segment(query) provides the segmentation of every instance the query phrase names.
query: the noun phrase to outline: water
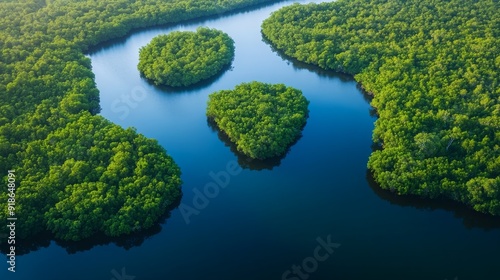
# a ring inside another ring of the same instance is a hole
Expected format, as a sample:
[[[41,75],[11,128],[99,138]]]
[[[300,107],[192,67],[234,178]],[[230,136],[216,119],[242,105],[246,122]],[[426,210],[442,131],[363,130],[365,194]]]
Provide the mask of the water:
[[[6,264],[0,273],[0,279],[127,279],[126,275],[135,276],[135,280],[156,279],[352,279],[493,279],[499,276],[500,220],[478,214],[454,203],[396,196],[379,189],[372,181],[365,164],[372,149],[371,134],[375,120],[368,99],[350,78],[310,68],[283,58],[261,39],[260,24],[273,11],[292,2],[283,2],[217,18],[137,31],[128,37],[102,45],[90,54],[97,84],[101,94],[102,116],[124,127],[136,127],[138,132],[155,139],[167,149],[182,169],[183,189],[182,208],[194,207],[195,191],[215,181],[208,173],[219,174],[228,184],[205,201],[204,208],[186,218],[179,209],[174,209],[162,224],[148,232],[120,240],[103,240],[80,243],[57,243],[47,240],[37,243],[38,248],[17,258],[17,273],[8,273]],[[214,91],[233,88],[237,84],[254,80],[271,83],[283,83],[301,90],[310,102],[310,115],[302,136],[285,157],[264,163],[249,162],[233,153],[231,149],[207,123],[205,113],[207,96]],[[158,88],[141,78],[136,68],[139,48],[147,44],[154,36],[177,30],[195,30],[199,25],[217,28],[229,34],[235,40],[236,54],[232,67],[214,80],[201,86],[179,91]],[[319,244],[328,242],[338,244],[326,249]],[[301,271],[293,273],[293,265],[302,266]],[[222,172],[233,171],[234,175],[222,176]]]

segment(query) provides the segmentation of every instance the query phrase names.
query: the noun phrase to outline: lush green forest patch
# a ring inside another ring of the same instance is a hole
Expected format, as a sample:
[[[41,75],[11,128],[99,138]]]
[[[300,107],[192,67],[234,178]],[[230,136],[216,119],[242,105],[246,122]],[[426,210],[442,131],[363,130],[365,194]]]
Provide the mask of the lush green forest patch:
[[[368,165],[381,187],[402,194],[414,194],[430,197],[442,196],[462,202],[481,212],[500,215],[500,20],[500,6],[497,1],[481,0],[477,1],[467,0],[438,1],[430,0],[397,1],[393,0],[340,0],[332,3],[287,6],[275,13],[262,24],[262,33],[277,48],[289,56],[324,68],[353,74],[366,90],[374,94],[372,105],[378,110],[379,118],[376,122],[373,139],[384,148],[371,154]]]
[[[111,236],[126,234],[150,227],[180,196],[180,172],[177,166],[156,141],[149,140],[132,130],[119,127],[96,115],[99,111],[99,97],[89,59],[82,54],[90,47],[107,40],[123,36],[134,28],[177,22],[198,17],[220,14],[227,11],[269,1],[263,0],[208,1],[173,0],[169,1],[149,0],[138,1],[128,0],[100,1],[88,0],[21,0],[12,2],[0,2],[0,113],[0,169],[5,183],[8,170],[16,170],[16,214],[23,219],[16,229],[17,238],[28,238],[47,230],[63,240],[79,240],[99,232]],[[3,187],[0,191],[0,219],[5,220],[9,216],[7,204],[9,191]],[[1,227],[0,233],[7,233],[7,227]]]
[[[280,84],[275,85],[256,82],[238,84],[234,90],[223,90],[210,95],[207,110],[207,116],[215,121],[218,127],[228,135],[229,139],[236,144],[238,150],[251,158],[262,159],[274,157],[282,155],[300,134],[303,127],[306,123],[308,115],[308,102],[300,90]]]
[[[209,78],[219,73],[222,69],[230,64],[234,57],[234,41],[225,33],[218,30],[200,27],[195,32],[183,31],[176,31],[166,35],[160,35],[152,39],[150,43],[144,47],[140,49],[138,69],[146,78],[153,80],[155,84],[175,87],[188,86]]]

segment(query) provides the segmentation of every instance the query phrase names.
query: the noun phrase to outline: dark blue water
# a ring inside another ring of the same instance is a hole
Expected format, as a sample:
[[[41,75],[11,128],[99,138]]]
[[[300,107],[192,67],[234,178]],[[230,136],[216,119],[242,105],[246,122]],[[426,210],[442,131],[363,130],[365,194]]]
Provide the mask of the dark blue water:
[[[380,189],[372,182],[365,164],[372,149],[371,134],[375,120],[368,99],[350,78],[308,68],[283,58],[261,39],[260,24],[273,11],[292,2],[285,2],[214,19],[139,31],[127,38],[103,45],[90,55],[98,87],[101,92],[102,116],[124,127],[134,127],[142,134],[158,140],[182,168],[183,194],[180,208],[174,209],[160,226],[140,236],[112,242],[108,240],[74,244],[62,244],[48,241],[17,259],[17,273],[8,273],[6,263],[0,273],[0,279],[99,279],[132,280],[124,276],[135,276],[135,280],[158,279],[292,279],[437,279],[499,279],[500,224],[498,220],[477,214],[454,203],[395,196]],[[283,83],[301,90],[310,101],[310,115],[302,136],[283,159],[263,163],[249,162],[233,153],[230,147],[207,123],[205,113],[207,96],[214,91],[233,88],[237,84],[254,80],[271,83]],[[147,44],[154,36],[177,30],[194,30],[199,26],[214,27],[227,33],[235,40],[236,54],[232,68],[207,84],[182,91],[157,88],[141,78],[136,68],[139,48]],[[208,184],[213,187],[216,180],[209,176],[212,171],[226,186],[209,189],[210,198],[201,199],[195,194]]]

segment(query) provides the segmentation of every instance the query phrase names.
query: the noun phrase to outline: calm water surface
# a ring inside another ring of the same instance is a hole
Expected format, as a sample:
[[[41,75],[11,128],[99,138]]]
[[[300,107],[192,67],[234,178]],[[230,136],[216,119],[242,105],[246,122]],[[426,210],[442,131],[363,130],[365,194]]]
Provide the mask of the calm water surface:
[[[290,273],[288,279],[437,279],[499,279],[500,230],[498,220],[476,214],[453,203],[421,200],[407,197],[399,198],[378,188],[370,179],[365,165],[372,148],[371,135],[375,119],[368,101],[350,78],[308,68],[283,58],[261,39],[260,24],[273,11],[292,2],[285,2],[218,18],[138,31],[124,39],[105,44],[90,54],[98,88],[101,93],[102,116],[124,127],[134,127],[142,134],[158,140],[181,167],[184,195],[180,205],[193,207],[195,192],[214,180],[208,174],[227,170],[227,165],[238,161],[243,170],[230,178],[227,186],[219,191],[197,215],[190,216],[188,225],[178,208],[159,227],[141,236],[113,242],[104,241],[99,244],[58,244],[48,241],[36,250],[19,257],[15,275],[7,272],[7,265],[0,273],[0,279],[126,279],[126,275],[135,276],[135,280],[156,279],[253,279],[282,279],[282,275],[294,265],[307,265],[301,276]],[[283,83],[300,89],[310,101],[310,115],[302,136],[285,157],[272,162],[254,163],[237,156],[208,124],[205,114],[207,96],[214,91],[233,88],[237,84],[254,80],[271,83]],[[236,55],[231,69],[205,85],[181,91],[155,87],[142,78],[136,69],[139,48],[145,45],[155,36],[177,30],[195,30],[199,25],[217,28],[229,34],[235,41]],[[322,248],[319,252],[326,260],[313,260],[319,239],[341,245],[331,253]]]

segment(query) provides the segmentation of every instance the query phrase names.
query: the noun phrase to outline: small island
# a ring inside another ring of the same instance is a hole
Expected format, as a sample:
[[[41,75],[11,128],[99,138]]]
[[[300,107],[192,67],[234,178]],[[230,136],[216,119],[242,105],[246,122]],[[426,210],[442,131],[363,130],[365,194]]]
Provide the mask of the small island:
[[[309,102],[302,94],[300,90],[280,84],[268,84],[254,81],[237,85],[234,90],[224,90],[214,93],[209,96],[207,111],[207,117],[215,122],[219,128],[223,131],[236,146],[238,151],[253,159],[265,159],[283,155],[287,150],[299,137],[308,117],[308,106]]]
[[[151,80],[157,85],[164,85],[172,87],[183,87],[192,85],[215,76],[219,73],[226,67],[230,65],[234,57],[234,41],[225,33],[221,31],[204,27],[199,27],[196,32],[184,31],[177,31],[164,35],[160,35],[152,39],[150,43],[140,49],[138,68],[142,75]]]

